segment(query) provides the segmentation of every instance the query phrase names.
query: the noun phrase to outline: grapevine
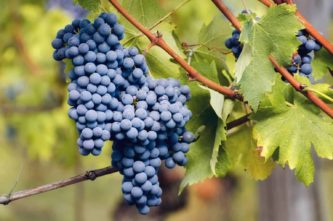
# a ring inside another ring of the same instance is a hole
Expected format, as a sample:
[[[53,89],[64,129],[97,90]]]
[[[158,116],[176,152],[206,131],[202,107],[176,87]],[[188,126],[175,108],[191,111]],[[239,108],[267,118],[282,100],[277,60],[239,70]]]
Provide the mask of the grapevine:
[[[174,22],[190,16],[179,10],[191,0],[184,0],[176,7],[169,9],[170,5],[159,1],[140,1],[140,7],[131,1],[104,0],[98,1],[74,0],[74,4],[59,0],[51,0],[42,8],[52,14],[38,30],[45,29],[45,23],[61,20],[60,10],[48,10],[61,7],[69,14],[51,33],[47,41],[49,60],[39,57],[43,62],[39,62],[35,48],[29,46],[40,36],[20,36],[15,28],[12,37],[18,46],[17,51],[4,53],[3,60],[8,63],[17,52],[25,52],[21,55],[22,63],[36,77],[52,81],[53,77],[43,74],[49,65],[66,67],[66,71],[62,71],[62,91],[56,105],[51,105],[16,106],[16,101],[24,101],[26,88],[7,85],[4,103],[0,109],[10,121],[5,124],[7,140],[12,142],[24,136],[25,141],[42,139],[33,137],[30,128],[22,129],[20,117],[11,115],[42,113],[55,110],[56,125],[42,125],[51,133],[60,134],[67,120],[73,123],[70,140],[82,156],[94,157],[110,152],[106,168],[89,170],[83,174],[37,187],[7,194],[0,196],[0,204],[8,204],[13,201],[115,173],[119,173],[122,179],[119,183],[123,206],[127,203],[138,214],[154,216],[156,207],[160,206],[156,211],[163,210],[168,203],[169,191],[165,183],[164,168],[185,170],[177,175],[177,186],[179,194],[188,186],[213,177],[223,177],[235,171],[247,173],[256,180],[263,180],[269,177],[276,165],[293,170],[297,179],[309,186],[315,179],[315,163],[312,155],[332,160],[333,126],[333,93],[330,76],[333,68],[332,59],[332,44],[306,20],[292,0],[274,1],[259,0],[255,3],[243,2],[236,3],[213,0],[207,9],[216,15],[213,19],[206,15],[193,15],[189,22]],[[27,7],[11,16],[17,26],[27,30],[21,22],[31,8]],[[56,147],[55,139],[50,139],[41,145]],[[78,158],[76,170],[88,158]],[[202,23],[201,28],[194,29],[199,17]],[[260,2],[268,7],[255,8]],[[36,15],[29,23],[29,28],[36,19]],[[37,72],[29,63],[38,68]],[[48,92],[48,97],[54,95]],[[240,12],[237,17],[233,14]]]

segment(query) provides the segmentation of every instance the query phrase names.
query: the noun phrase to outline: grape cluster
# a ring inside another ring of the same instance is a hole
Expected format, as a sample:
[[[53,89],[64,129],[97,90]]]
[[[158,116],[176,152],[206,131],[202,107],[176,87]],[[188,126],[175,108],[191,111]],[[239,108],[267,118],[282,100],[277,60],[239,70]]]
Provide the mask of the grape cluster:
[[[232,33],[232,36],[225,41],[225,45],[229,50],[230,48],[232,52],[236,59],[238,59],[242,51],[243,47],[243,46],[239,40],[240,35],[240,31],[236,30],[235,29]]]
[[[314,51],[315,53],[321,49],[321,45],[308,34],[306,30],[300,30],[297,35],[297,39],[302,43],[299,47],[297,52],[298,53],[294,55],[292,60],[292,64],[287,68],[289,72],[293,74],[299,72],[300,75],[309,76],[311,75],[312,71],[311,63],[313,59],[314,55]]]
[[[51,42],[55,50],[53,56],[55,60],[71,59],[73,67],[69,74],[71,81],[68,87],[69,95],[68,104],[73,106],[69,111],[69,117],[76,121],[76,126],[80,134],[77,142],[80,148],[80,153],[83,155],[91,154],[96,155],[100,154],[105,141],[110,139],[111,121],[113,117],[113,113],[109,107],[112,103],[113,99],[112,95],[116,92],[116,87],[120,85],[124,86],[125,82],[121,75],[122,71],[118,63],[122,64],[125,56],[123,48],[119,42],[123,37],[125,28],[117,23],[117,17],[113,14],[102,13],[93,23],[86,19],[81,20],[75,19],[72,23],[58,32],[56,38]]]
[[[117,168],[124,177],[122,187],[125,199],[128,203],[136,205],[140,213],[147,214],[152,206],[160,206],[162,190],[159,185],[157,174],[162,162],[165,161],[165,166],[171,169],[177,165],[184,166],[187,162],[186,154],[189,150],[189,146],[194,140],[194,135],[184,128],[193,113],[185,105],[190,97],[190,91],[189,87],[172,78],[155,80],[149,76],[145,58],[135,47],[125,48],[118,42],[124,37],[124,28],[117,23],[117,17],[113,14],[102,13],[93,23],[85,19],[81,20],[75,20],[58,33],[51,45],[55,48],[54,55],[55,60],[71,59],[73,67],[69,74],[71,82],[68,86],[69,95],[68,104],[72,106],[69,111],[69,117],[76,121],[76,126],[80,135],[77,142],[82,155],[99,155],[106,140],[113,140],[112,165]]]
[[[194,135],[190,132],[186,131],[185,126],[186,122],[190,119],[191,113],[185,105],[190,96],[188,87],[180,85],[178,81],[174,79],[164,79],[154,80],[147,76],[147,84],[137,90],[129,86],[126,91],[128,95],[133,96],[131,100],[134,104],[130,105],[126,102],[122,112],[116,118],[111,130],[112,138],[114,141],[113,145],[112,160],[113,166],[119,168],[121,173],[124,177],[122,188],[125,199],[131,204],[135,204],[141,214],[145,214],[149,212],[149,207],[160,205],[162,191],[159,185],[157,174],[163,159],[167,168],[173,168],[177,165],[184,166],[188,160],[185,155],[189,149],[189,144],[194,141]],[[121,100],[123,105],[125,100]]]

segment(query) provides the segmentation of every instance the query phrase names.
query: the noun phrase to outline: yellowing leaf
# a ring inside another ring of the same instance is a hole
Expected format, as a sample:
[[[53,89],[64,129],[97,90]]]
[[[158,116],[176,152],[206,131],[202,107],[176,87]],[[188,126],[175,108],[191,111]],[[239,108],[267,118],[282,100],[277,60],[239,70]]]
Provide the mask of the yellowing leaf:
[[[291,169],[295,169],[295,173],[298,178],[307,185],[313,182],[314,174],[314,164],[311,155],[312,146],[319,157],[333,159],[333,121],[325,115],[321,115],[318,109],[307,101],[302,95],[296,93],[293,104],[289,104],[278,112],[274,112],[273,109],[266,108],[258,111],[253,118],[256,123],[254,127],[254,135],[258,142],[258,146],[263,146],[262,156],[268,159],[278,150],[278,157],[277,162],[283,166],[288,164]]]
[[[218,175],[223,176],[229,171],[236,168],[241,168],[248,172],[254,179],[261,180],[266,179],[271,173],[274,167],[274,163],[270,159],[266,161],[263,157],[260,156],[260,150],[257,146],[255,141],[252,136],[252,128],[244,126],[233,134],[229,136],[227,140],[223,144],[221,150],[219,154],[219,160],[216,166],[216,170],[218,171]]]

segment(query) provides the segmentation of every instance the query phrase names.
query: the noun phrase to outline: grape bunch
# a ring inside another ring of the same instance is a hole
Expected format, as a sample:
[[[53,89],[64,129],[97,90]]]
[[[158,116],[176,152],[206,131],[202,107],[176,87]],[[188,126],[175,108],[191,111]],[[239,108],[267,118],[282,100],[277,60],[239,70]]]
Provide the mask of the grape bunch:
[[[161,202],[162,189],[160,188],[157,173],[164,160],[166,168],[173,168],[177,165],[184,166],[187,162],[186,154],[189,150],[189,146],[195,139],[194,135],[185,129],[186,124],[190,119],[193,113],[186,107],[186,103],[190,98],[190,91],[189,87],[172,78],[154,80],[148,73],[148,68],[144,57],[135,47],[125,48],[119,42],[124,36],[124,28],[117,21],[117,17],[113,14],[102,13],[92,23],[87,19],[75,20],[57,33],[56,39],[51,43],[55,50],[53,56],[58,61],[66,59],[71,60],[73,67],[69,73],[71,82],[68,86],[69,95],[68,104],[72,106],[69,110],[69,117],[75,121],[79,136],[77,142],[81,155],[99,155],[106,140],[113,140],[112,165],[119,170],[123,177],[122,190],[126,201],[130,204],[135,204],[141,214],[147,214],[152,206],[158,206]]]
[[[232,36],[225,41],[225,46],[232,51],[233,54],[236,59],[236,61],[239,57],[243,49],[243,45],[239,40],[241,32],[240,31],[235,29],[232,33]],[[249,14],[253,13],[249,10],[245,10],[245,9],[241,11],[241,14]],[[260,20],[260,18],[258,17],[256,17],[256,20]]]
[[[232,36],[225,41],[225,45],[229,50],[230,48],[235,58],[238,59],[242,51],[243,47],[243,46],[239,40],[240,35],[240,31],[236,30],[235,29],[232,33]]]
[[[181,86],[177,80],[173,79],[164,79],[154,80],[147,76],[147,84],[137,91],[129,87],[126,91],[134,97],[134,105],[128,105],[124,106],[122,114],[119,114],[112,126],[111,132],[113,141],[112,162],[113,166],[120,169],[120,173],[124,176],[122,187],[125,199],[131,204],[135,204],[141,214],[145,214],[149,212],[149,207],[160,205],[162,191],[159,185],[157,174],[163,159],[167,168],[173,168],[177,165],[183,166],[187,163],[187,159],[185,155],[189,150],[189,144],[193,142],[194,138],[193,134],[185,130],[185,125],[191,116],[191,112],[184,106],[190,95],[188,86]]]
[[[320,51],[321,47],[320,43],[315,40],[310,36],[309,35],[306,30],[300,30],[297,35],[297,39],[302,43],[299,47],[297,52],[298,53],[293,56],[292,60],[292,64],[287,68],[289,72],[293,74],[299,72],[300,75],[307,76],[309,77],[311,75],[312,71],[311,63],[314,57],[314,52]]]

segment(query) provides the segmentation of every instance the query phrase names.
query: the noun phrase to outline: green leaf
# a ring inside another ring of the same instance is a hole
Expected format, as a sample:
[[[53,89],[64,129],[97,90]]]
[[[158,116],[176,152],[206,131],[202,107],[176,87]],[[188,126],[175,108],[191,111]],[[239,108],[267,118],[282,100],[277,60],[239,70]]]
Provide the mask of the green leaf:
[[[315,53],[315,55],[314,59],[312,63],[313,70],[312,75],[315,80],[317,80],[322,79],[325,75],[329,73],[329,69],[333,70],[333,55],[330,54],[327,50],[323,49],[319,50],[321,51]]]
[[[208,88],[205,89],[209,90],[210,96],[210,104],[213,109],[218,117],[222,119],[223,108],[224,104],[224,95],[223,95],[220,93]]]
[[[63,61],[65,64],[65,68],[64,72],[68,75],[68,74],[74,67],[74,66],[71,60],[70,59],[66,59]]]
[[[227,172],[231,170],[239,167],[243,170],[247,171],[254,179],[258,180],[262,180],[267,178],[271,173],[274,167],[274,161],[270,160],[265,161],[265,158],[261,157],[255,141],[252,136],[252,131],[251,127],[246,126],[242,126],[238,131],[230,135],[227,140],[223,144],[223,148],[221,148],[219,153],[218,162],[216,166],[216,170],[219,176],[226,176]]]
[[[299,43],[295,36],[298,30],[303,27],[295,15],[296,8],[293,6],[282,4],[268,9],[267,14],[258,21],[254,20],[250,20],[244,23],[243,29],[240,40],[244,43],[244,49],[236,65],[236,77],[246,101],[248,101],[254,111],[256,111],[260,101],[264,94],[270,91],[274,83],[276,73],[271,63],[268,59],[268,56],[272,54],[280,65],[286,65],[290,62],[293,52],[297,50]]]
[[[289,97],[293,97],[294,93],[297,93],[289,83],[286,83],[282,81],[280,75],[276,75],[275,85],[272,87],[272,91],[269,93],[265,94],[264,98],[261,101],[259,109],[269,109],[273,111],[278,112],[281,110],[285,110],[286,105],[286,101],[291,102],[292,102],[291,98]]]
[[[307,101],[301,94],[297,93],[292,104],[290,103],[286,104],[284,108],[280,108],[279,111],[274,111],[274,108],[267,108],[261,109],[252,117],[256,123],[254,127],[254,135],[257,140],[257,145],[263,147],[261,155],[267,159],[273,156],[274,152],[279,151],[277,162],[284,167],[287,163],[291,169],[295,169],[295,173],[298,179],[308,185],[313,182],[314,174],[314,164],[311,155],[312,146],[318,156],[324,158],[333,159],[333,123],[331,119],[325,115],[321,115],[319,110],[312,104]]]
[[[76,4],[80,4],[81,6],[89,11],[95,12],[93,11],[98,11],[101,4],[100,0],[74,0],[75,5]]]
[[[125,0],[121,1],[122,6],[129,12],[129,14],[133,17],[146,27],[150,27],[160,19],[166,14],[164,10],[162,9],[160,4],[158,0]],[[131,25],[128,27],[132,29],[136,29]],[[137,30],[134,32],[138,32]]]
[[[199,139],[191,145],[190,151],[187,155],[189,160],[186,169],[186,175],[181,184],[180,191],[181,191],[188,185],[199,182],[205,179],[213,176],[213,171],[211,167],[211,160],[213,155],[213,151],[220,146],[223,139],[225,139],[225,129],[222,122],[211,107],[209,102],[210,96],[208,90],[202,89],[198,83],[193,82],[189,84],[191,91],[192,97],[188,105],[193,114],[191,121],[188,124],[187,128],[192,131],[196,131],[198,128],[202,128]]]
[[[209,64],[214,61],[216,65],[218,72],[222,72],[223,70],[229,71],[225,61],[228,50],[225,48],[224,43],[225,39],[228,37],[231,31],[230,27],[221,17],[217,16],[207,25],[203,24],[198,35],[197,46],[192,49],[193,53],[192,57],[193,63],[203,63]],[[219,78],[212,79],[212,74],[206,71],[203,75],[219,83]]]

